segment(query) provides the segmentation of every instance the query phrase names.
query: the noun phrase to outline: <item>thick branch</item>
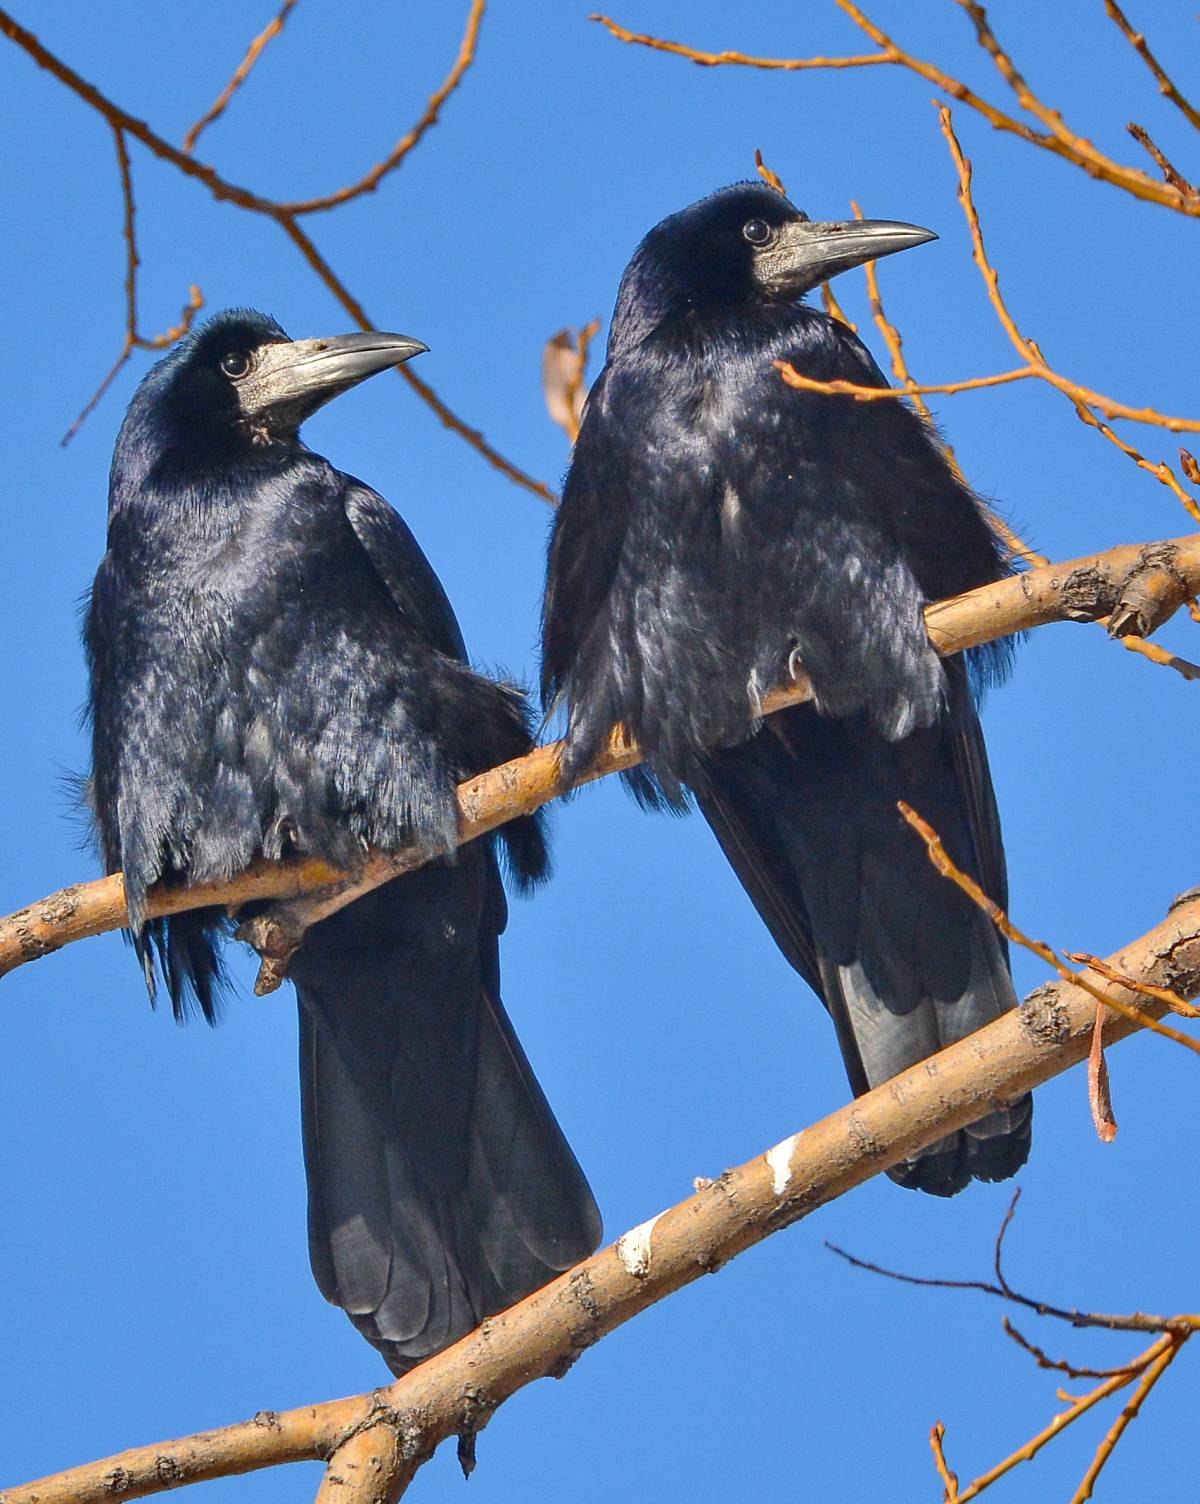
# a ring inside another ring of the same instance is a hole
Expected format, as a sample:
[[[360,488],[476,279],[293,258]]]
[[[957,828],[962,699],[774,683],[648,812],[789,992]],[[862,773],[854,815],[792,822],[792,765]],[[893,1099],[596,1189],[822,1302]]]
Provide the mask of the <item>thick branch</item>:
[[[316,1504],[395,1504],[415,1475],[420,1462],[403,1456],[396,1428],[381,1421],[355,1430],[330,1458],[323,1481],[316,1497]]]
[[[1091,621],[1117,612],[1136,594],[1137,609],[1127,627],[1153,632],[1188,597],[1200,592],[1200,534],[1159,543],[1125,545],[1065,563],[1044,566],[927,607],[925,617],[931,640],[939,653],[948,655],[1057,620]],[[326,891],[293,912],[265,916],[254,937],[265,953],[286,962],[304,927],[384,882],[423,864],[428,855],[410,848],[394,854],[370,853],[357,874],[338,873],[316,860],[258,864],[232,880],[187,888],[157,888],[150,894],[146,913],[151,918],[204,906],[238,907],[255,898],[288,900],[340,885],[333,895]],[[0,976],[71,942],[123,926],[127,921],[122,876],[118,874],[64,889],[0,920]],[[465,843],[541,806],[567,791],[559,766],[559,746],[555,744],[481,774],[459,785],[460,843]],[[602,760],[580,781],[588,781],[636,765],[638,749],[616,734]],[[810,687],[802,676],[764,697],[765,714],[809,699]]]
[[[100,1504],[152,1495],[170,1488],[293,1461],[329,1458],[356,1433],[381,1425],[392,1429],[400,1458],[417,1465],[470,1417],[476,1430],[506,1398],[539,1376],[559,1376],[595,1341],[673,1291],[717,1269],[740,1252],[1003,1102],[1011,1100],[1083,1059],[1089,1046],[1096,1002],[1088,992],[1062,981],[1039,987],[1020,1008],[703,1187],[693,1197],[649,1220],[393,1384],[372,1393],[283,1412],[261,1412],[250,1421],[176,1441],[148,1446],[0,1493],[0,1504]],[[1157,927],[1107,960],[1113,970],[1191,998],[1200,993],[1200,892],[1182,897]],[[1105,1029],[1111,1044],[1137,1030],[1127,1018],[1114,1016]],[[1113,986],[1112,997],[1135,1004],[1138,997]]]

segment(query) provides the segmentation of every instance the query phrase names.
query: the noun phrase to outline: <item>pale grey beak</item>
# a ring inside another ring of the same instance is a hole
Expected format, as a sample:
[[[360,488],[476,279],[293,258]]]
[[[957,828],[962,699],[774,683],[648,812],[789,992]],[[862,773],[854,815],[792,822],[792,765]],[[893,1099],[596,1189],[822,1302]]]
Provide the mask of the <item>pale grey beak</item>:
[[[755,270],[760,282],[774,291],[799,295],[821,282],[862,264],[937,239],[937,234],[927,229],[906,223],[881,220],[852,220],[837,222],[801,221],[785,223],[773,244],[755,257]]]
[[[327,401],[374,375],[428,350],[422,341],[395,333],[370,332],[262,345],[253,354],[250,369],[237,385],[239,401],[245,415],[252,419],[270,411],[274,415],[285,414],[297,424]]]

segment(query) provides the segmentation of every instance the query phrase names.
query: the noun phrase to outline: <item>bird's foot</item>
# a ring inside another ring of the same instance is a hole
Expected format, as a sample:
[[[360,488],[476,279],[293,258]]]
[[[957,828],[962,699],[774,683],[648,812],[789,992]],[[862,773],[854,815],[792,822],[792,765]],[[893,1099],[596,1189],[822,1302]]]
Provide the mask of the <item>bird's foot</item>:
[[[292,912],[293,905],[278,904],[241,922],[235,932],[235,938],[253,947],[260,957],[259,971],[254,986],[255,996],[263,996],[277,990],[287,975],[287,969],[292,957],[301,946],[307,926],[298,924]]]

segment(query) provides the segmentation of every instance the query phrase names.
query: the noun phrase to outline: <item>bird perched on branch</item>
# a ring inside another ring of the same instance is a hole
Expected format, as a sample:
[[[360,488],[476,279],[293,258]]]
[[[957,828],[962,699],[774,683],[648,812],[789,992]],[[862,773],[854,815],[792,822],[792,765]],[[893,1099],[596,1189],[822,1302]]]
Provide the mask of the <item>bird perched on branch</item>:
[[[1007,886],[998,815],[971,689],[1004,671],[1004,649],[984,648],[942,663],[926,637],[922,606],[1002,577],[1009,564],[980,503],[953,472],[929,426],[905,404],[790,389],[774,362],[789,362],[807,378],[887,385],[869,352],[848,326],[807,305],[802,298],[833,274],[935,238],[928,230],[889,221],[812,222],[774,189],[743,182],[662,220],[640,244],[621,279],[604,369],[590,393],[551,541],[544,615],[543,699],[567,706],[566,772],[581,773],[621,722],[648,760],[626,777],[643,805],[683,806],[690,790],[778,946],[831,1012],[853,1091],[860,1094],[993,1019],[1015,1003],[1005,947],[987,918],[935,871],[895,808],[903,798],[936,827],[952,857],[1003,905]],[[900,1184],[950,1196],[970,1181],[1010,1177],[1028,1157],[1032,1101],[1023,1096],[892,1169]],[[801,666],[812,682],[813,702],[760,718],[761,696]]]
[[[497,947],[507,910],[492,838],[456,851],[455,783],[531,747],[524,696],[470,669],[458,626],[438,579],[403,521],[380,496],[305,447],[299,424],[330,398],[426,349],[415,339],[376,333],[291,342],[273,319],[238,310],[217,316],[158,363],[136,391],[118,439],[111,474],[107,552],[96,575],[85,627],[93,737],[92,800],[107,871],[124,870],[131,932],[152,993],[160,971],[177,1017],[193,1006],[212,1022],[220,985],[224,911],[211,909],[146,920],[149,887],[228,878],[257,858],[306,853],[352,868],[367,844],[389,851],[415,842],[437,858],[314,925],[290,966],[300,1005],[301,1092],[312,1269],[321,1290],[400,1373],[593,1251],[600,1224],[590,1191],[501,1006]],[[544,877],[548,858],[537,818],[522,817],[498,833],[515,883],[526,888]]]

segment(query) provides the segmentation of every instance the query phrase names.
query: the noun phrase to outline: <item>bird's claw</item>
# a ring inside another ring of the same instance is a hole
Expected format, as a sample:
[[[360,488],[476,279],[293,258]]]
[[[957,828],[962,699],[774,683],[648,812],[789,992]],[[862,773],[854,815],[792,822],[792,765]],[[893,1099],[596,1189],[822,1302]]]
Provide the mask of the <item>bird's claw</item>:
[[[304,931],[289,924],[286,919],[287,910],[284,905],[247,919],[240,924],[235,932],[235,938],[253,947],[260,957],[259,971],[254,986],[255,996],[264,996],[278,989],[287,976],[287,969],[292,957],[302,944]]]

